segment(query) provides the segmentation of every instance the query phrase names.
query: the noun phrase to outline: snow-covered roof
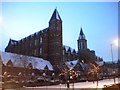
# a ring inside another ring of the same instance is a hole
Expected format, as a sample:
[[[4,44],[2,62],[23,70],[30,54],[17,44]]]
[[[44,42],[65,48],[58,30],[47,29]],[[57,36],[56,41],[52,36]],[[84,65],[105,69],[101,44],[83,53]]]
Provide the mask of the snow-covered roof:
[[[117,64],[119,62],[117,61],[113,60],[115,61],[105,61],[105,64]]]
[[[56,19],[61,20],[57,10],[56,11]]]
[[[17,41],[15,40],[10,39],[10,42],[12,45],[17,43]]]
[[[75,67],[78,62],[78,60],[75,60],[71,61],[66,61],[65,63],[69,69],[70,67],[71,69]]]
[[[83,70],[87,69],[85,68],[88,67],[88,64],[84,63],[80,63],[81,66]]]
[[[23,41],[26,39],[27,39],[31,37],[34,37],[36,33],[37,36],[40,32],[42,33],[48,30],[48,28],[44,28],[46,29],[43,29],[30,35],[24,38],[21,38],[23,39],[16,41],[18,40],[14,40],[10,39],[10,44],[13,44],[11,45],[18,43],[16,42],[20,43],[18,42]]]
[[[104,61],[96,61],[94,62],[100,66],[104,65]]]
[[[22,55],[16,54],[5,52],[0,52],[0,53],[2,60],[2,61],[5,66],[10,59],[13,63],[13,66],[16,67],[26,67],[31,63],[33,67],[33,69],[45,70],[44,69],[47,64],[49,70],[53,70],[53,67],[49,61],[45,60],[44,60],[41,58],[40,58],[29,56]]]
[[[79,60],[74,60],[72,61],[66,61],[65,63],[69,69],[73,69],[78,63],[82,69],[85,70],[88,66],[89,64],[79,62]]]
[[[71,53],[72,52],[75,50],[71,48],[71,47],[65,45],[63,46],[66,50],[67,52],[70,47]]]

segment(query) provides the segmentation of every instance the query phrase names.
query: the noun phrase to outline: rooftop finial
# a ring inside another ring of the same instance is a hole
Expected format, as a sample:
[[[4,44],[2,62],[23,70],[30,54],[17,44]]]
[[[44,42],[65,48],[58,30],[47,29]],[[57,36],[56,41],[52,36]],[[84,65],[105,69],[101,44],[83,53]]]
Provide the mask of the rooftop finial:
[[[56,8],[54,9],[57,9],[57,5]]]

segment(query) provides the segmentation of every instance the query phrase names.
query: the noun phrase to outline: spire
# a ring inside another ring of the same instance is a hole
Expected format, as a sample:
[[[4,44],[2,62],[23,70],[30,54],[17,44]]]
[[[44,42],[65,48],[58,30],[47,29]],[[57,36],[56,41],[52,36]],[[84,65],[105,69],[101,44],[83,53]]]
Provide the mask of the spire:
[[[83,32],[82,28],[81,26],[80,34],[78,39],[85,39],[85,36]]]
[[[78,40],[78,51],[82,50],[86,50],[87,48],[87,39],[86,41],[85,36],[81,27],[80,34]]]
[[[84,35],[82,28],[81,26],[81,28],[80,35]]]
[[[50,20],[51,21],[55,19],[62,21],[59,14],[57,10],[57,7],[54,11]]]

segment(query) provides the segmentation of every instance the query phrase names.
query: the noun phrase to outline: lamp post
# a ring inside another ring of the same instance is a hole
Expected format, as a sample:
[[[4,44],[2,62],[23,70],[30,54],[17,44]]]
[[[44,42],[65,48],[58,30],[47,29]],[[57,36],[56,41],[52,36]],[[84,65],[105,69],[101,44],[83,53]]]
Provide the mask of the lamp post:
[[[120,69],[120,60],[118,58],[118,72]],[[120,73],[119,71],[118,74],[118,84],[120,80],[119,81]]]
[[[52,73],[52,77],[54,82],[55,82],[55,73]]]
[[[112,44],[110,45],[111,47],[111,54],[112,64],[113,62],[113,55]]]
[[[112,64],[113,64],[113,50],[112,50],[112,44],[110,45],[111,46],[111,59],[112,59]],[[115,76],[113,77],[114,78],[114,84],[115,84]],[[112,72],[114,72],[114,68],[113,68]],[[113,67],[115,67],[113,66]]]
[[[46,73],[44,71],[43,75],[46,88],[46,90],[47,90],[46,79]]]

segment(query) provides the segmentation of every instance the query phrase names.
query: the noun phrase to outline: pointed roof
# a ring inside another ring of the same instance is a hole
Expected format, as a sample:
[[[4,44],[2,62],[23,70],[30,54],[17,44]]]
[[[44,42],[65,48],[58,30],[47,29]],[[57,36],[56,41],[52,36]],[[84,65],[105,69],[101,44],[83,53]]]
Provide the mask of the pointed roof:
[[[74,48],[73,53],[76,53],[75,49]]]
[[[12,66],[13,68],[13,63],[10,59],[7,63],[7,66]]]
[[[81,27],[80,35],[84,35],[82,28]]]
[[[19,41],[14,40],[13,41],[10,37],[9,44],[13,44],[12,45],[17,43]]]
[[[51,21],[55,19],[62,21],[58,12],[57,9],[55,9],[50,20]]]
[[[69,49],[69,47],[71,52],[73,52],[74,49],[70,47],[69,46],[63,45],[63,49],[64,47],[67,52]]]
[[[48,66],[46,65],[44,68],[44,70],[49,70]]]
[[[72,61],[67,61],[64,63],[68,66],[67,67],[72,69],[77,65],[78,61],[79,60],[74,60]]]
[[[71,51],[70,47],[69,46],[68,51]]]
[[[81,39],[85,39],[85,35],[84,35],[82,27],[81,28],[78,40]]]

